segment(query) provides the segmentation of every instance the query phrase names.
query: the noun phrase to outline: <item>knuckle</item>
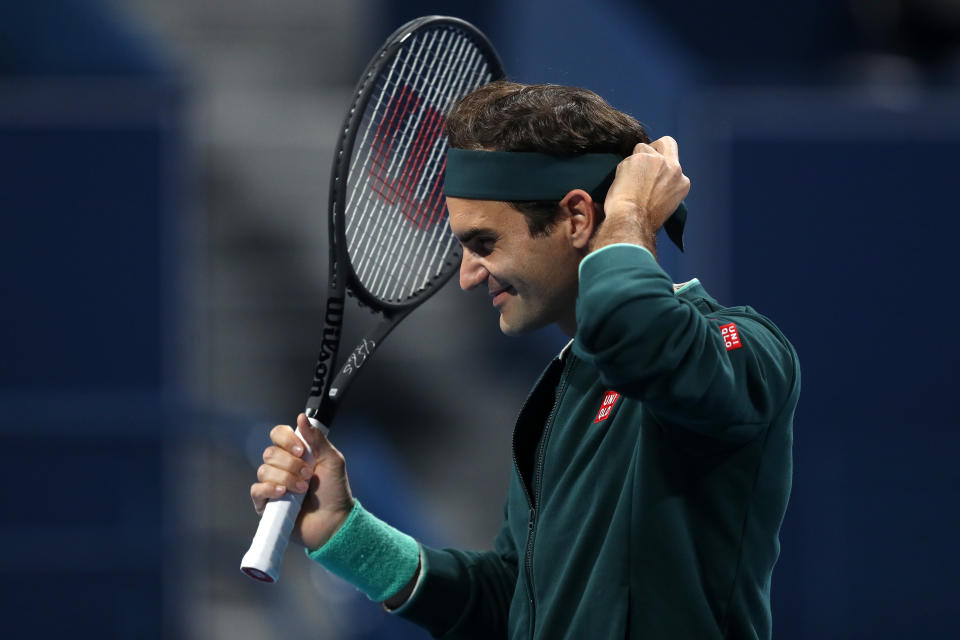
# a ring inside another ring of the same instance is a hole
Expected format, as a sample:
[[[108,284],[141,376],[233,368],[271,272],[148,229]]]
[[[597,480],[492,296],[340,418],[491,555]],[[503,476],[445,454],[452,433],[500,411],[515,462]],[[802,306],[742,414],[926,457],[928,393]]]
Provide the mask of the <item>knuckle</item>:
[[[250,488],[250,497],[258,514],[264,509],[265,505],[269,498],[268,494],[267,485],[264,483],[253,483]]]
[[[276,452],[276,446],[269,446],[264,449],[262,457],[264,462],[268,462],[275,456]]]

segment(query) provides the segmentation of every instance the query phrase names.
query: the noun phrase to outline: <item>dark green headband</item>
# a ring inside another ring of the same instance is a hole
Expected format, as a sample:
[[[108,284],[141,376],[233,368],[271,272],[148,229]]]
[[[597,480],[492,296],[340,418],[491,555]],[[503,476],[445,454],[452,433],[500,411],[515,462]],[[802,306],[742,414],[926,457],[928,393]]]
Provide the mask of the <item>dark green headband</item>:
[[[616,167],[624,158],[615,154],[590,153],[573,156],[558,156],[535,152],[480,151],[449,148],[447,154],[444,192],[446,196],[473,199],[515,202],[529,201],[562,200],[570,190],[579,188],[588,192],[594,200],[601,203],[613,179]],[[686,207],[682,203],[663,226],[668,237],[683,251],[683,232],[687,215]]]

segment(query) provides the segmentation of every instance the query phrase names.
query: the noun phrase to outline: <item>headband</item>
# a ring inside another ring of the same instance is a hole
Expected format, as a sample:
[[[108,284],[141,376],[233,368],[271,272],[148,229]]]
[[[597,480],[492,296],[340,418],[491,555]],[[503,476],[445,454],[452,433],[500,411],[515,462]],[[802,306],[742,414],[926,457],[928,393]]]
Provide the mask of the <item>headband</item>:
[[[602,201],[613,180],[616,168],[624,158],[616,154],[590,153],[572,156],[558,156],[536,152],[481,151],[450,148],[447,152],[444,192],[447,197],[514,202],[531,201],[562,200],[570,190],[579,188],[588,192],[595,201]],[[683,232],[687,215],[686,207],[682,203],[663,226],[670,239],[683,251]]]

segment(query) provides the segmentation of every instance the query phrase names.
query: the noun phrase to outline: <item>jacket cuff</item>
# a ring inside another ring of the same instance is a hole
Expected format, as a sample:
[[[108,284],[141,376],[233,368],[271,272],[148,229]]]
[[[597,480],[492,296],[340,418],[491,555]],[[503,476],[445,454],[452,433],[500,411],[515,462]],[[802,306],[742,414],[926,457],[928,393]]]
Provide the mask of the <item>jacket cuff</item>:
[[[418,584],[406,603],[391,612],[424,628],[435,637],[441,637],[457,625],[464,608],[464,603],[469,601],[471,596],[469,582],[464,580],[462,568],[451,553],[433,549],[421,545],[421,572]]]
[[[416,598],[424,581],[427,569],[427,561],[421,545],[419,552],[419,571],[417,579],[413,589],[410,594],[404,602],[395,608],[389,608],[385,601],[382,606],[386,612],[393,614],[401,614],[407,609],[409,604]]]
[[[592,269],[596,268],[609,261],[617,262],[623,259],[631,257],[635,258],[639,255],[645,254],[652,261],[656,264],[656,259],[648,249],[639,245],[626,243],[615,243],[600,248],[590,253],[580,262],[578,274],[581,280],[584,274],[584,270],[587,269],[589,274]],[[638,249],[641,253],[637,254]]]

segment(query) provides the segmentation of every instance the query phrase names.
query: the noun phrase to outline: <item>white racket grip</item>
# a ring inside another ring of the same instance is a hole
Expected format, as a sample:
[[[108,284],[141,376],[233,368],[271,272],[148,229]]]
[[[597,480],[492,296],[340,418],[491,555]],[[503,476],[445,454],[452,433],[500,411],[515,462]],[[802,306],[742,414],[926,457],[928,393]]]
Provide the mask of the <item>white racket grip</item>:
[[[249,549],[243,557],[241,563],[241,571],[250,577],[262,582],[273,583],[277,581],[281,562],[305,495],[287,492],[282,497],[268,501]],[[305,449],[303,459],[309,463],[313,462],[313,451],[298,428],[295,432],[302,442]],[[313,418],[308,418],[313,428],[317,428],[326,436],[329,431],[327,427]]]

